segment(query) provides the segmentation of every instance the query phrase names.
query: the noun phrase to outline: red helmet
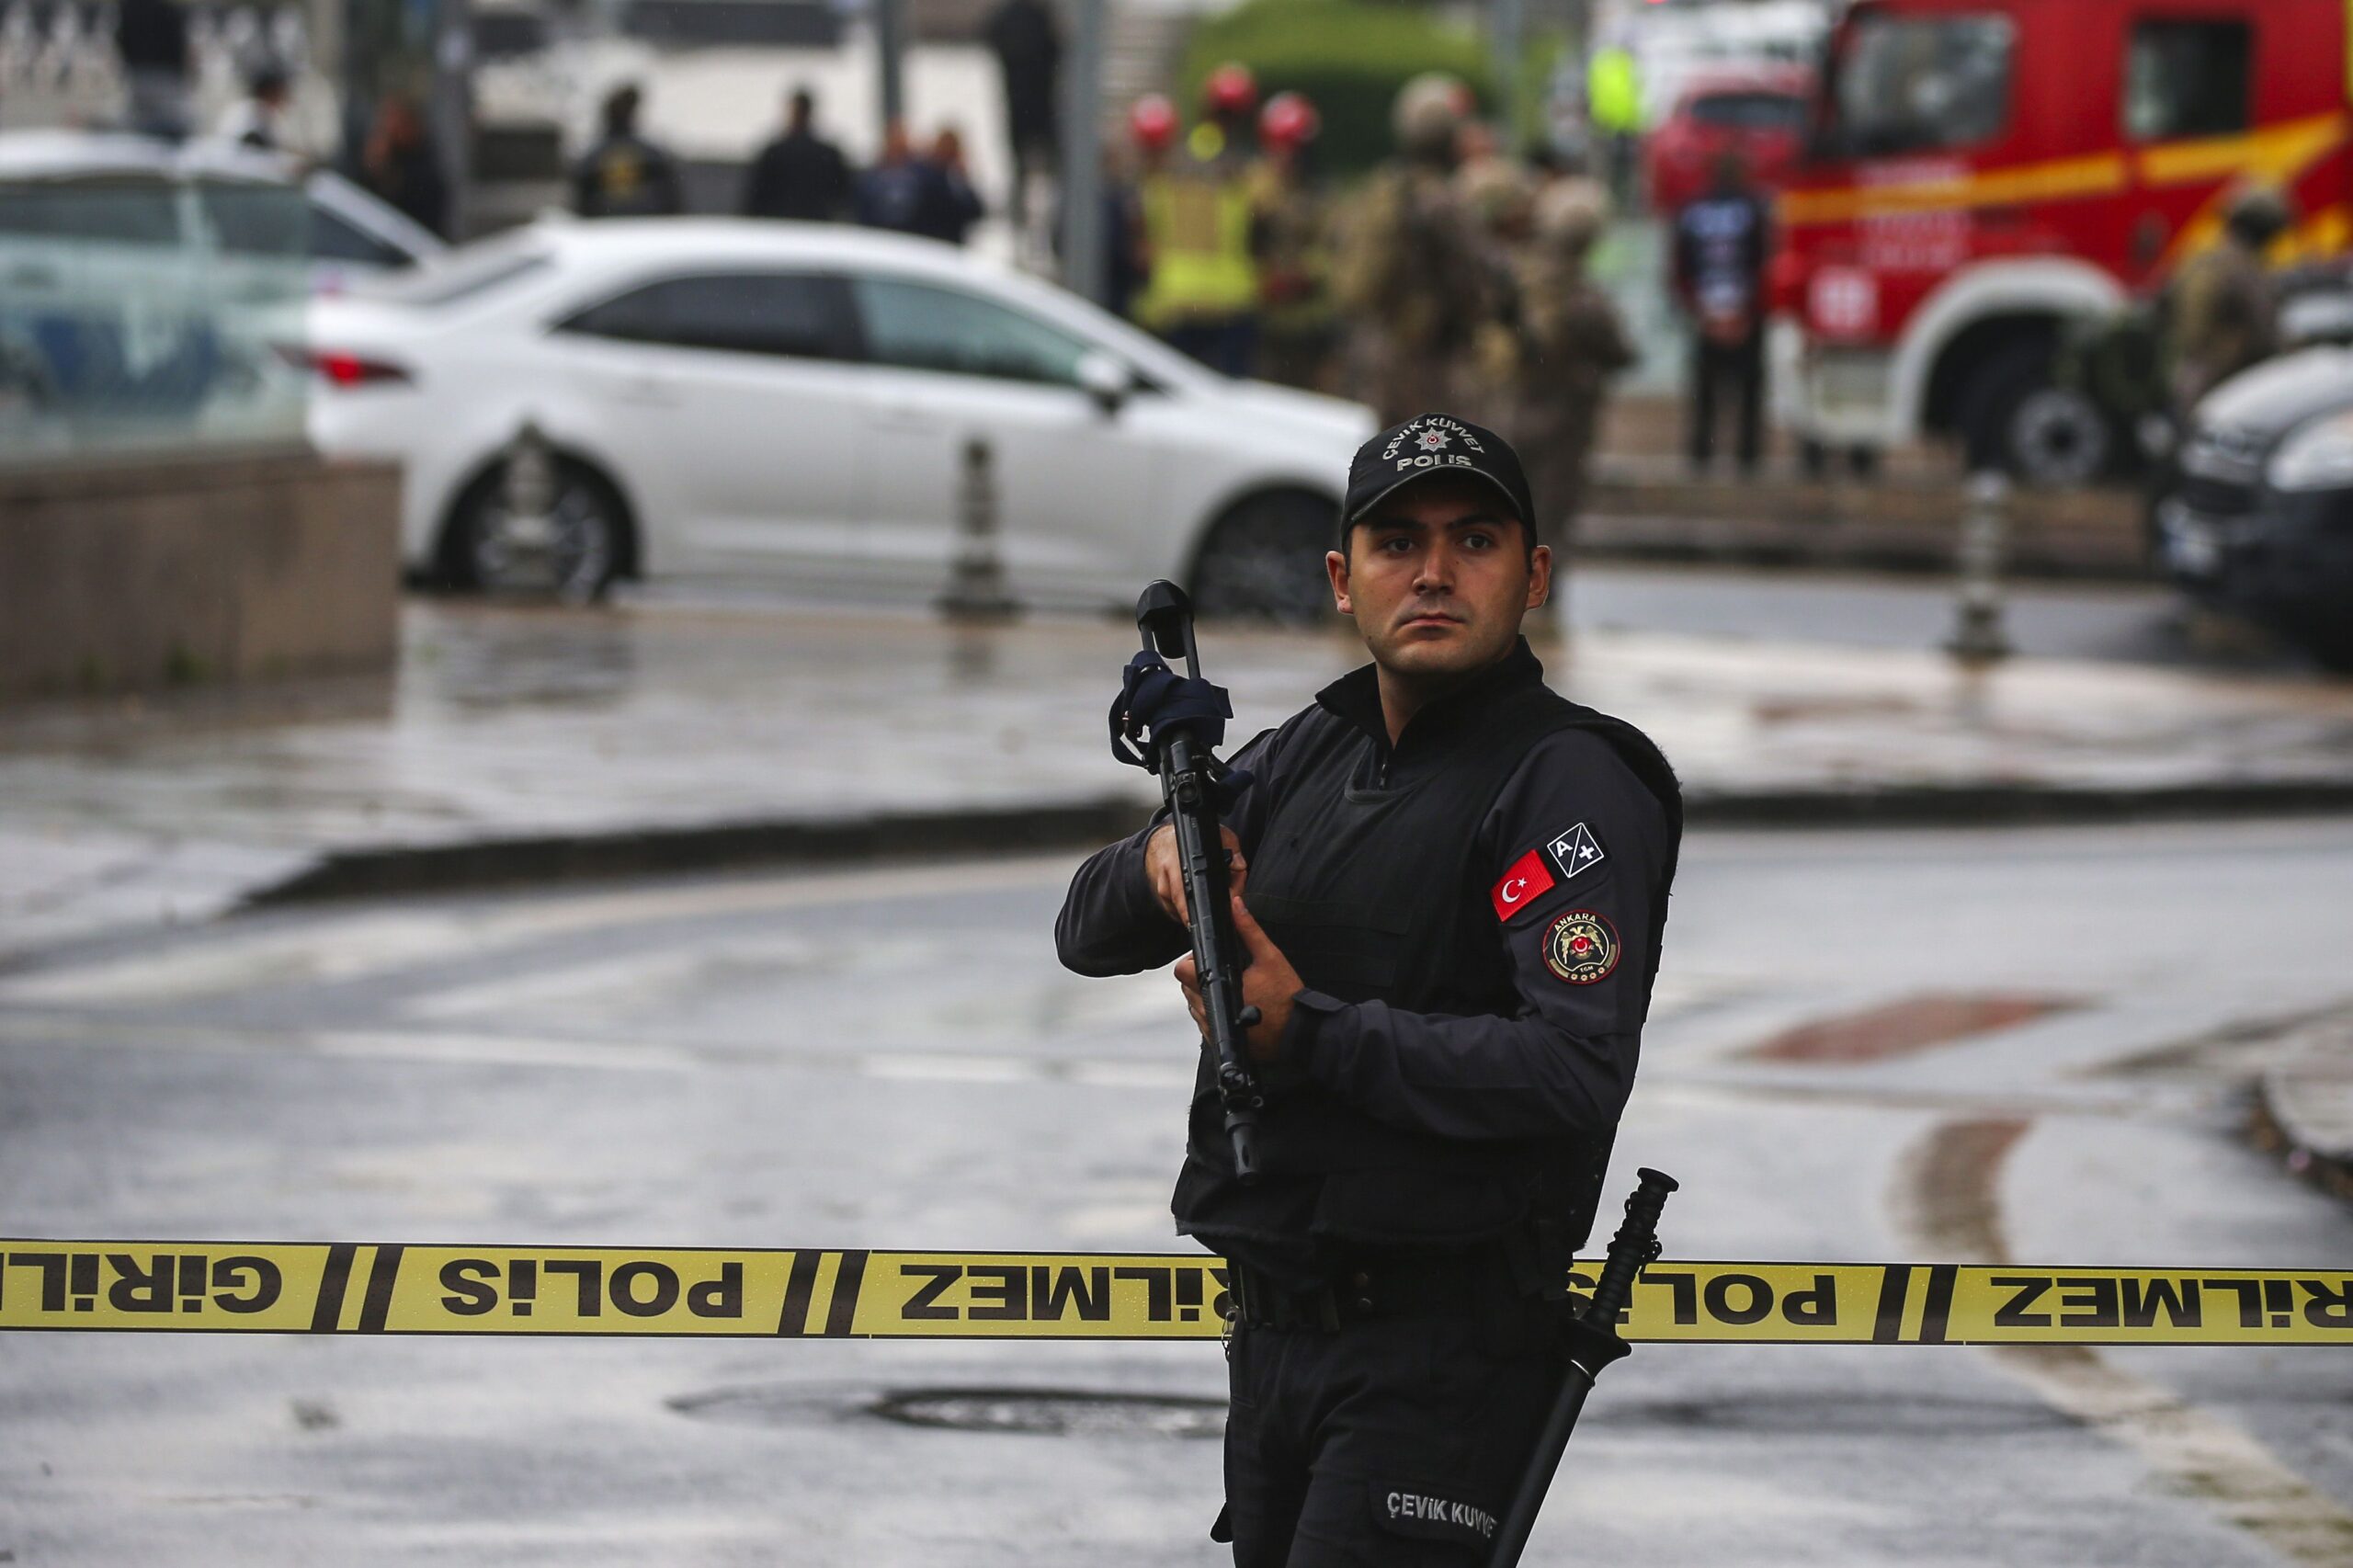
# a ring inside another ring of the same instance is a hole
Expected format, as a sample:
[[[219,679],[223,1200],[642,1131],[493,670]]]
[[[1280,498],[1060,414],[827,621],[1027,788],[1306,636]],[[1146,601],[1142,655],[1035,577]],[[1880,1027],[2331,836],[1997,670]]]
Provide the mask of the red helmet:
[[[1178,117],[1172,102],[1161,94],[1150,94],[1137,99],[1131,107],[1129,119],[1131,133],[1139,146],[1149,151],[1158,151],[1169,145],[1174,139],[1178,126]]]
[[[1257,89],[1254,75],[1246,66],[1238,62],[1229,62],[1212,69],[1203,84],[1203,99],[1206,111],[1215,118],[1248,116],[1257,104]]]
[[[1311,100],[1298,91],[1284,91],[1269,99],[1261,113],[1259,126],[1261,141],[1268,144],[1296,147],[1314,139],[1320,131],[1320,117]]]

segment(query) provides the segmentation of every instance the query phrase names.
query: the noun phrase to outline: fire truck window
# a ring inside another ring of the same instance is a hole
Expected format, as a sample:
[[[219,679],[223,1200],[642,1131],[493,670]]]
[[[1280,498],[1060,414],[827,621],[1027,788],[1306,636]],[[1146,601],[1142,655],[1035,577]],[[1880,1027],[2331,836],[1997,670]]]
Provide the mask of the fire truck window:
[[[1851,155],[1869,156],[1964,147],[1990,140],[2001,132],[2008,118],[2015,46],[2015,25],[2003,16],[1901,17],[1866,15],[1856,26],[1836,78],[1838,140]]]
[[[2244,21],[2144,21],[2135,27],[2129,46],[2124,108],[2126,134],[2136,142],[2231,135],[2246,131],[2251,126],[2252,28]]]

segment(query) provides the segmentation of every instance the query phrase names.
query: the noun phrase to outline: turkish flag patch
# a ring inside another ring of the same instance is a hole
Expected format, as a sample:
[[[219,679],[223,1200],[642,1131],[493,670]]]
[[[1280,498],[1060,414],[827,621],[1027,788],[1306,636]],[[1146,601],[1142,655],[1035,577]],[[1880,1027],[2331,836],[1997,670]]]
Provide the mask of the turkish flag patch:
[[[1541,850],[1531,849],[1513,864],[1490,892],[1497,920],[1507,923],[1532,906],[1540,895],[1555,886],[1555,878],[1546,867]]]

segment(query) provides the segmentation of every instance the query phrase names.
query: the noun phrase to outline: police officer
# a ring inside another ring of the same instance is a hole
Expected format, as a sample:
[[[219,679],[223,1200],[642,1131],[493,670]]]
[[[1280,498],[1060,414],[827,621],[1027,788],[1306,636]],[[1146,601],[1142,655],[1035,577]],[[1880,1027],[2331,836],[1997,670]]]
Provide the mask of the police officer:
[[[675,215],[684,210],[682,185],[677,167],[667,153],[643,137],[637,129],[642,97],[637,86],[625,85],[608,95],[601,108],[602,136],[576,165],[573,178],[574,210],[585,219]]]
[[[1193,1096],[1187,1151],[1172,1204],[1178,1228],[1228,1258],[1233,1327],[1222,1539],[1243,1568],[1476,1562],[1506,1507],[1562,1373],[1556,1341],[1565,1265],[1589,1229],[1615,1130],[1635,1071],[1679,842],[1681,806],[1672,769],[1638,730],[1553,694],[1518,628],[1545,601],[1551,572],[1518,457],[1494,432],[1439,413],[1386,429],[1356,454],[1328,572],[1339,610],[1352,616],[1373,658],[1235,757],[1252,776],[1226,815],[1245,1001],[1261,1017],[1246,1038],[1266,1093],[1258,1181],[1237,1180],[1208,1062]],[[1056,926],[1062,961],[1085,975],[1135,972],[1173,960],[1198,1024],[1202,1017],[1170,826],[1161,823],[1092,857],[1076,874]]]
[[[1769,210],[1738,152],[1726,152],[1718,157],[1709,195],[1686,206],[1675,218],[1671,259],[1672,289],[1693,322],[1693,350],[1688,387],[1688,446],[1693,471],[1703,473],[1711,462],[1718,407],[1728,401],[1736,404],[1737,462],[1744,476],[1753,473],[1761,460],[1766,386],[1766,272],[1772,252]]]

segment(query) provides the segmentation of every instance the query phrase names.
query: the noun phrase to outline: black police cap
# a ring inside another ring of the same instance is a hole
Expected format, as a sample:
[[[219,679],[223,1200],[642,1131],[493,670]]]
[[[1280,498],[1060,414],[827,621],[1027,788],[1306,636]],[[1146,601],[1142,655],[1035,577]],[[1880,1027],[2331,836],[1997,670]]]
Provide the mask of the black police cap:
[[[1528,483],[1517,453],[1502,437],[1484,427],[1443,413],[1426,413],[1384,430],[1358,448],[1351,463],[1347,488],[1341,512],[1340,548],[1346,551],[1348,530],[1379,503],[1413,483],[1442,475],[1472,477],[1494,487],[1533,541],[1536,537],[1535,515]]]

